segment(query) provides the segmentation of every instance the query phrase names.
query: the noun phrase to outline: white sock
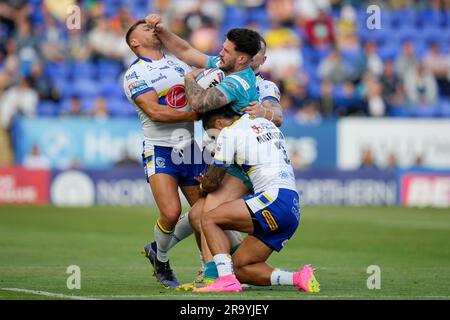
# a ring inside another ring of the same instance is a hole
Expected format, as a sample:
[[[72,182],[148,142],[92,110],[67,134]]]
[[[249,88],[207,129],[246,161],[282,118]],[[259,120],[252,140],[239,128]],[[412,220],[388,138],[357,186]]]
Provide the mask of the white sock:
[[[225,276],[233,274],[232,260],[230,255],[228,254],[218,254],[213,257],[213,259],[217,267],[219,277]]]
[[[278,269],[275,269],[271,274],[271,285],[293,285],[293,277],[294,273]]]
[[[154,228],[154,238],[157,244],[157,259],[162,262],[167,262],[168,258],[167,253],[169,249],[169,245],[173,235],[173,232],[168,233],[168,232],[161,230],[161,229],[157,221],[157,223]]]
[[[189,211],[182,215],[181,215],[175,227],[173,234],[173,236],[169,244],[168,250],[169,250],[173,247],[179,242],[191,235],[194,231],[192,227],[189,222],[189,216],[188,218]]]

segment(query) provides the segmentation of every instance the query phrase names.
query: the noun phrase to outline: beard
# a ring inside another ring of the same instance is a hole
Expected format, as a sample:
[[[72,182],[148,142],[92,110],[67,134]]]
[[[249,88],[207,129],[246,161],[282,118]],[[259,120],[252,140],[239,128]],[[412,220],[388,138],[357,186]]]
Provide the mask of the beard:
[[[221,63],[219,64],[219,68],[226,73],[230,73],[233,72],[234,68],[234,63],[233,65],[230,61],[230,63],[225,63],[224,60],[221,59]]]

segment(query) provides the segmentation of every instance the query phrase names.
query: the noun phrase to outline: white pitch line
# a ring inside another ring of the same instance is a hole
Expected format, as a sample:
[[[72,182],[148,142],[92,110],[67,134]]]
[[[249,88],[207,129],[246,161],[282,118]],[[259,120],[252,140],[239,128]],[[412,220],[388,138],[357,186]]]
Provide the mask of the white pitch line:
[[[450,296],[372,296],[374,297],[367,296],[345,295],[338,296],[330,295],[315,295],[313,294],[303,295],[299,294],[298,298],[289,297],[288,300],[301,300],[312,299],[331,298],[335,298],[337,299],[342,298],[371,299],[375,300],[380,299],[437,299],[450,299]],[[193,297],[200,298],[198,297],[209,298],[223,298],[228,299],[234,297],[231,295],[214,295],[198,294],[192,293],[194,294],[164,294],[142,295],[99,295],[91,296],[89,297],[108,298],[153,298],[158,297],[160,298]],[[256,300],[264,298],[271,299],[277,298],[282,299],[287,299],[283,297],[276,295],[259,295],[252,297]],[[246,299],[251,299],[250,297],[246,297]]]
[[[50,297],[62,298],[78,300],[99,300],[96,298],[71,295],[67,295],[58,293],[52,293],[50,292],[33,290],[16,288],[1,288],[1,290],[28,293],[38,295]]]

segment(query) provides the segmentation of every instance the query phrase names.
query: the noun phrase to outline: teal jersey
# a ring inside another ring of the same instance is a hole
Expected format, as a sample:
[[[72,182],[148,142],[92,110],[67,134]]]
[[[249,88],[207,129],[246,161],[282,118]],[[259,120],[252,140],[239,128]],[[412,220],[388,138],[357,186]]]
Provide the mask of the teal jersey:
[[[242,113],[242,110],[248,106],[251,101],[258,101],[259,97],[256,85],[256,77],[252,69],[249,67],[245,69],[227,76],[215,87],[221,91],[227,98],[230,107],[237,113]],[[209,56],[207,63],[206,68],[218,68],[220,61],[220,56]]]

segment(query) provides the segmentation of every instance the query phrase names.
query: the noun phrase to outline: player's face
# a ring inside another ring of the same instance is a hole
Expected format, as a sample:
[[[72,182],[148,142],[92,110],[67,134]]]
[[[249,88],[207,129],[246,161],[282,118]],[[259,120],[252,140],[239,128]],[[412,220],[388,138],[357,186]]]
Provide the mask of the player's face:
[[[134,38],[138,41],[141,46],[150,49],[159,49],[161,46],[161,42],[157,36],[153,29],[152,29],[146,24],[141,24],[136,27],[136,28],[133,33],[133,38]]]
[[[224,43],[223,48],[219,54],[221,59],[219,66],[219,68],[226,72],[232,72],[235,68],[237,60],[239,56],[239,54],[235,49],[235,48],[234,44],[227,39]]]

